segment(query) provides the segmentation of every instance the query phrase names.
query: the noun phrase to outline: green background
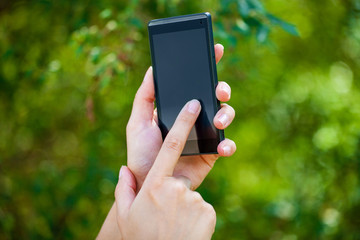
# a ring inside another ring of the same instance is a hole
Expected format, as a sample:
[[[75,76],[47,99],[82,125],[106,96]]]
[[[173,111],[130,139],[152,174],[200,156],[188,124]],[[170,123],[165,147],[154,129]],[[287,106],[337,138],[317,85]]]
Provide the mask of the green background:
[[[150,62],[146,24],[150,19],[207,11],[212,12],[215,42],[221,42],[225,47],[225,54],[218,66],[219,79],[228,82],[232,88],[231,104],[236,111],[236,119],[224,134],[237,143],[237,152],[231,158],[220,158],[199,190],[205,200],[213,205],[217,213],[217,226],[213,239],[360,239],[360,81],[360,0],[331,0],[305,1],[269,0],[262,2],[255,0],[192,1],[188,0],[126,1],[103,0],[71,1],[32,0],[28,1],[0,1],[0,239],[91,239],[95,237],[114,199],[113,194],[120,166],[126,164],[125,126],[128,120],[134,95]]]

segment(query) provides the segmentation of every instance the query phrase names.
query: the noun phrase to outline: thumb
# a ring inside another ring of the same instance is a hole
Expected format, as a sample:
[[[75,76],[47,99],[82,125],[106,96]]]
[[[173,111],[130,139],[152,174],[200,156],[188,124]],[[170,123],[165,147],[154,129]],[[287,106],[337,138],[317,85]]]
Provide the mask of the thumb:
[[[144,121],[150,123],[151,123],[153,119],[154,103],[155,99],[153,73],[152,67],[149,67],[149,68],[146,73],[143,81],[136,94],[134,99],[132,112],[131,115],[129,122],[133,122],[135,124],[143,123]]]
[[[128,167],[124,166],[122,166],[120,170],[119,176],[119,180],[117,186],[116,185],[115,195],[117,210],[118,215],[119,219],[126,219],[127,215],[134,200],[136,196],[136,181],[134,176]]]

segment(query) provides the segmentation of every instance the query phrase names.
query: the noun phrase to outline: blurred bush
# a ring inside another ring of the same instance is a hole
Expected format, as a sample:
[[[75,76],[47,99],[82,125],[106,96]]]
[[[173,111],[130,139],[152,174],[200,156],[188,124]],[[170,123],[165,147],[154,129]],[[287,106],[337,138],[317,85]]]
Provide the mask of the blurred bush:
[[[0,239],[36,239],[69,238],[86,239],[95,237],[111,205],[119,167],[126,163],[125,127],[129,116],[134,95],[150,62],[146,24],[150,19],[190,13],[209,11],[213,16],[215,41],[225,44],[225,55],[218,67],[219,80],[227,81],[232,87],[231,105],[236,109],[237,118],[226,132],[226,136],[236,141],[239,150],[233,157],[220,159],[199,190],[207,201],[214,205],[218,216],[214,239],[360,239],[360,186],[359,182],[360,97],[359,85],[360,57],[360,2],[356,0],[312,1],[259,0],[183,1],[176,0],[86,1],[45,1],[7,1],[0,4]]]

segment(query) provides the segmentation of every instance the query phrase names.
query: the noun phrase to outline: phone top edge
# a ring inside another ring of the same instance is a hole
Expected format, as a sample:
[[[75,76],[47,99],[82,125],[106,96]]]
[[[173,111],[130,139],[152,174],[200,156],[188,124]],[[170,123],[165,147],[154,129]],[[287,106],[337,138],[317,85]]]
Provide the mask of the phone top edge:
[[[204,19],[211,18],[211,14],[208,12],[203,12],[205,13],[200,13],[185,15],[183,15],[171,17],[159,19],[156,19],[149,21],[148,26],[149,27],[164,24],[179,22],[193,20]]]

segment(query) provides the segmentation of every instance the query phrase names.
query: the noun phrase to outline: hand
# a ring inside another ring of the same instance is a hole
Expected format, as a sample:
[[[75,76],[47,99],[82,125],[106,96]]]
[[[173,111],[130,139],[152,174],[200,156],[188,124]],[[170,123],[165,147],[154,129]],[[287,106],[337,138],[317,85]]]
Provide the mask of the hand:
[[[186,104],[178,116],[172,128],[169,132],[138,194],[136,194],[137,189],[135,177],[127,167],[121,167],[119,181],[117,185],[115,193],[117,212],[117,220],[122,239],[184,239],[193,240],[210,239],[214,231],[216,220],[216,215],[212,206],[204,201],[199,193],[191,191],[189,179],[183,177],[179,178],[173,177],[174,170],[189,134],[200,112],[201,106],[197,100],[192,100]]]
[[[152,68],[150,67],[147,72],[134,100],[132,113],[127,126],[127,134],[128,166],[136,178],[138,190],[140,188],[146,176],[153,164],[162,144],[162,139],[160,130],[157,124],[157,118],[156,109],[154,112],[154,103],[155,99]],[[219,144],[217,149],[219,154],[207,155],[201,155],[181,157],[174,171],[174,176],[184,176],[190,179],[192,183],[191,189],[196,189],[201,183],[213,166],[219,156],[230,156],[236,151],[236,145],[232,140],[226,139]],[[229,126],[235,116],[235,112],[233,108],[226,104],[222,104],[220,109],[213,120],[215,126],[219,129],[224,129]],[[230,100],[231,90],[229,85],[224,82],[219,82],[216,88],[216,95],[219,101],[225,102]],[[219,62],[223,54],[223,46],[216,43],[215,48],[216,61]]]

